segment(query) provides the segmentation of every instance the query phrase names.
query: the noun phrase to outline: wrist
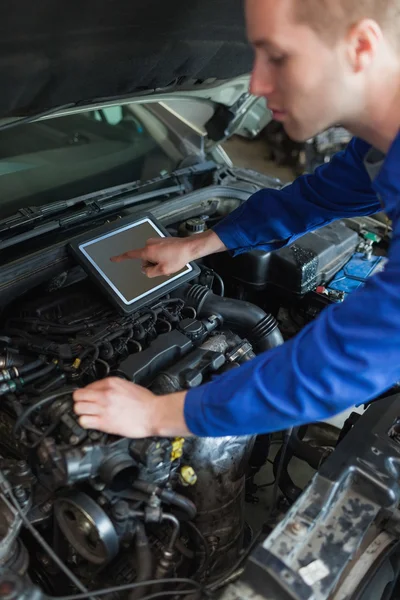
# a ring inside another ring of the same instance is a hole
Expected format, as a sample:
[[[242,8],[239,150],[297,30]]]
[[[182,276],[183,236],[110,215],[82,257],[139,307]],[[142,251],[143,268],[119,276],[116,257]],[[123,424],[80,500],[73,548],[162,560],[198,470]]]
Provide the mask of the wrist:
[[[154,421],[153,420],[154,435],[158,437],[167,437],[182,436],[186,437],[192,435],[186,424],[184,416],[184,407],[186,392],[184,391],[154,397],[154,405],[153,409]]]
[[[214,231],[210,229],[205,232],[191,236],[188,240],[191,250],[192,260],[196,260],[208,255],[220,252],[225,251],[226,247],[222,241]]]

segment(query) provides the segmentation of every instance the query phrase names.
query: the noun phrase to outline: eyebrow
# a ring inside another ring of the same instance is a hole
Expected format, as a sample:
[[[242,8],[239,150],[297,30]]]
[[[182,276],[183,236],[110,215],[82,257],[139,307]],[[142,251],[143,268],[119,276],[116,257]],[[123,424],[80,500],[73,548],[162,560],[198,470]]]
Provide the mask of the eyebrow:
[[[273,49],[277,50],[277,46],[273,43],[267,39],[259,38],[260,39],[249,40],[252,46],[257,47],[255,48]]]

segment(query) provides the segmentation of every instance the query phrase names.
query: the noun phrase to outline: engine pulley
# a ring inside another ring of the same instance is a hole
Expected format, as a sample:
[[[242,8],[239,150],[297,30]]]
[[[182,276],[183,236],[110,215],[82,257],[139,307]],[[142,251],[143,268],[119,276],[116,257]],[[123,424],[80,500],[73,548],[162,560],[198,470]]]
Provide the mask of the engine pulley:
[[[55,515],[61,530],[69,542],[82,557],[94,564],[105,564],[117,555],[119,548],[119,539],[111,520],[101,507],[89,496],[81,492],[71,492],[58,498],[55,503]]]

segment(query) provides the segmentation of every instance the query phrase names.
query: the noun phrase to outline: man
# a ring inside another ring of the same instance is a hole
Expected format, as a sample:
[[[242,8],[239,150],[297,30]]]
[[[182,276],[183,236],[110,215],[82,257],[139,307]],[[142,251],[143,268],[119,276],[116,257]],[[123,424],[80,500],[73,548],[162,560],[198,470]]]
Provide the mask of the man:
[[[211,436],[268,432],[329,417],[352,405],[371,400],[399,380],[400,367],[400,0],[246,0],[247,34],[256,51],[250,91],[266,98],[275,118],[283,123],[287,133],[295,140],[306,140],[338,122],[357,136],[346,150],[312,175],[303,176],[282,191],[262,190],[254,195],[211,231],[188,239],[149,240],[145,248],[130,252],[114,260],[140,258],[149,277],[175,272],[190,260],[227,249],[238,253],[257,247],[273,250],[283,246],[302,234],[339,218],[373,214],[383,208],[393,221],[393,238],[386,270],[371,278],[363,288],[349,296],[343,304],[331,306],[289,342],[194,390],[157,397],[144,388],[116,378],[104,379],[74,393],[75,409],[83,426],[131,437],[189,435]]]

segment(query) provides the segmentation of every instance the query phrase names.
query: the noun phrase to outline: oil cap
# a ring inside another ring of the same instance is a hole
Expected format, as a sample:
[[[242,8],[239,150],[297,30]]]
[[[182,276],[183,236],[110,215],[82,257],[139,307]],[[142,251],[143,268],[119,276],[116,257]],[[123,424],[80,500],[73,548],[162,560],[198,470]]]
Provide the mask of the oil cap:
[[[188,232],[193,233],[200,233],[205,231],[206,227],[206,225],[204,219],[200,218],[191,218],[186,221],[186,228]]]

